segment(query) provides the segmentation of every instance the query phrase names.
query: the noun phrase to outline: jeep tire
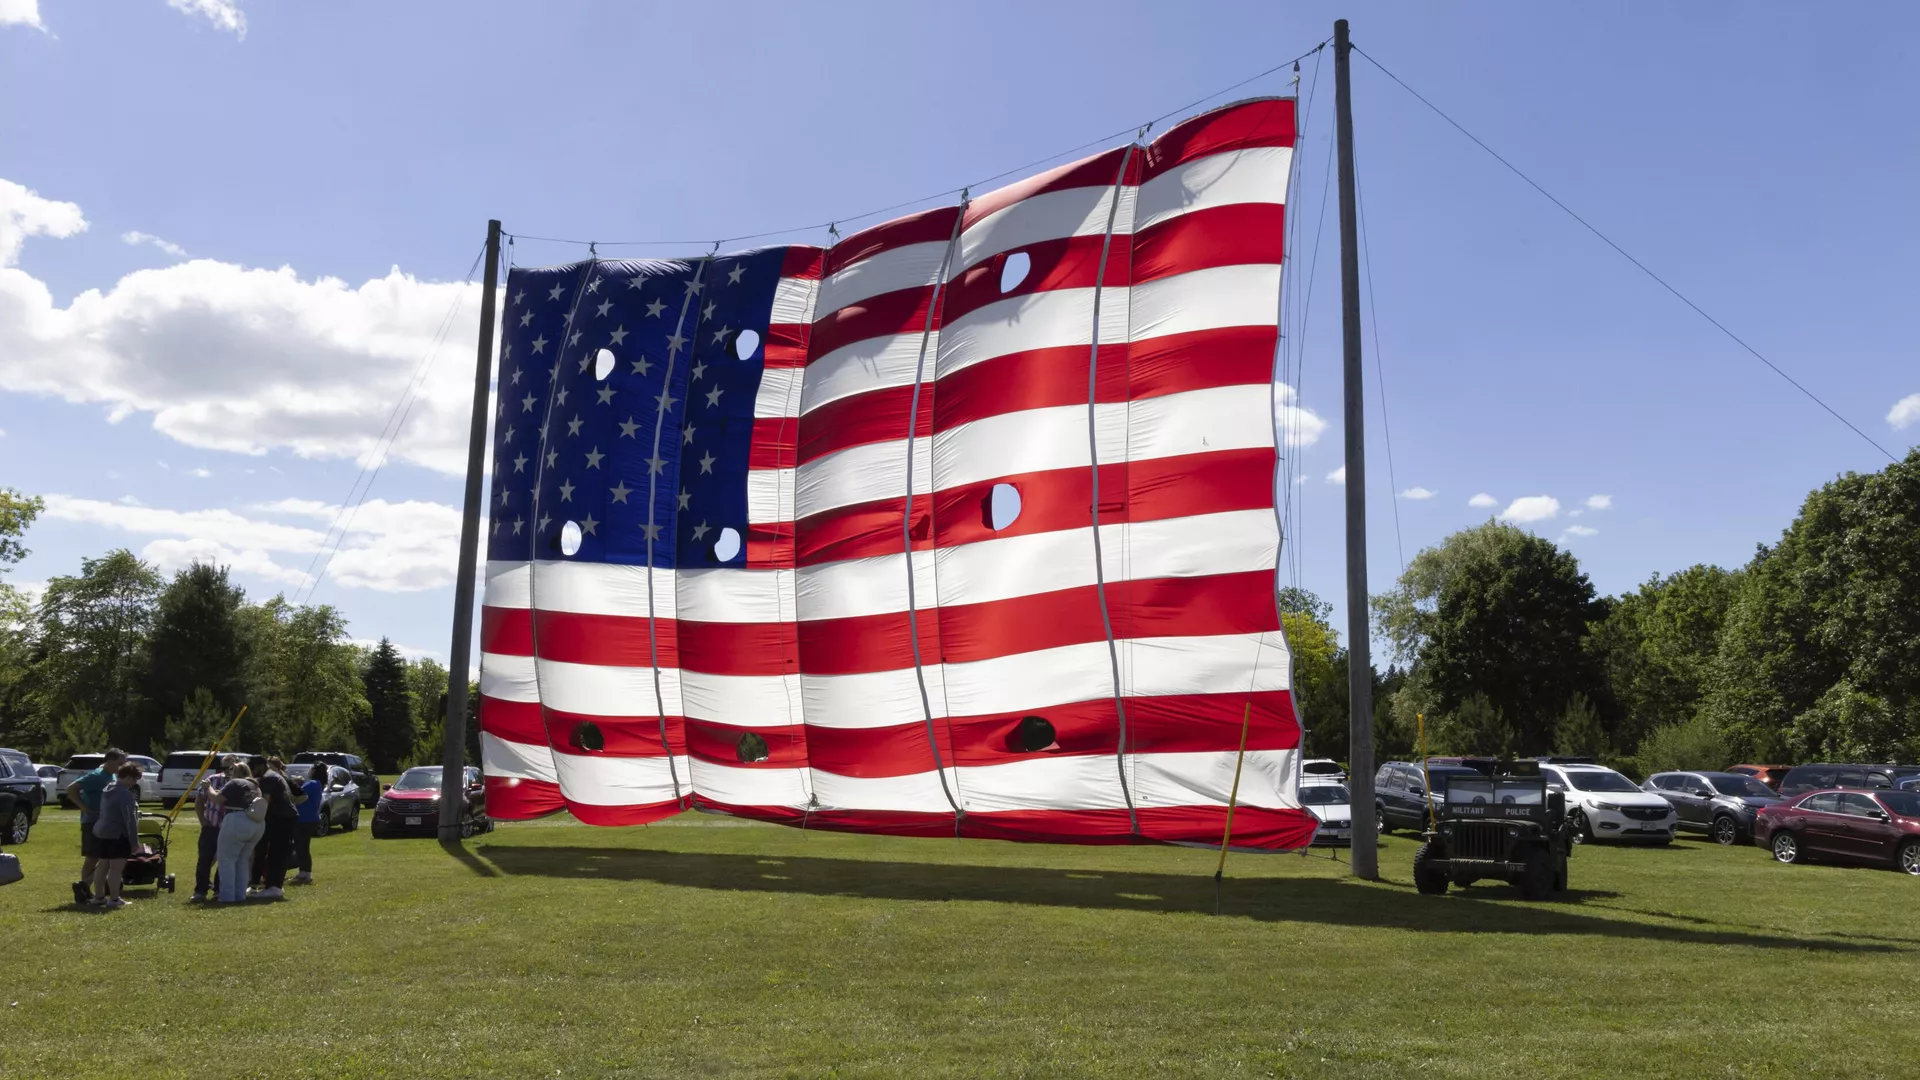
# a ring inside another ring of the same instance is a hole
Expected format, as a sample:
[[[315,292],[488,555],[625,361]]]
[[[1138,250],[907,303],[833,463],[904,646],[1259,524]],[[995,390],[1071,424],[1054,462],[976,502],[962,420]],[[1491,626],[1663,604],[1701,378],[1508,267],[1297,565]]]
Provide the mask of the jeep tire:
[[[1551,895],[1558,876],[1552,854],[1544,848],[1535,848],[1527,853],[1524,869],[1512,882],[1524,898],[1531,901],[1545,900]]]
[[[1449,879],[1445,870],[1429,865],[1429,861],[1444,858],[1444,848],[1434,842],[1425,842],[1416,851],[1413,861],[1413,876],[1417,890],[1423,894],[1445,894],[1449,884]]]

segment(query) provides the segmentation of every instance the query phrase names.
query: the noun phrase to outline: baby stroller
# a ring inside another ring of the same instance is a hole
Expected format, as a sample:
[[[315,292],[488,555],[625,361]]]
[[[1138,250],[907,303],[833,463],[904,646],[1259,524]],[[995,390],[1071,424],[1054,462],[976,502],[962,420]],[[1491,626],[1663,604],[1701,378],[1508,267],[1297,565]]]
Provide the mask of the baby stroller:
[[[147,854],[137,854],[127,859],[122,878],[123,886],[141,886],[152,885],[157,891],[163,887],[169,894],[175,892],[175,876],[167,871],[167,859],[170,839],[171,819],[165,814],[141,813],[138,818],[138,842],[148,849]]]

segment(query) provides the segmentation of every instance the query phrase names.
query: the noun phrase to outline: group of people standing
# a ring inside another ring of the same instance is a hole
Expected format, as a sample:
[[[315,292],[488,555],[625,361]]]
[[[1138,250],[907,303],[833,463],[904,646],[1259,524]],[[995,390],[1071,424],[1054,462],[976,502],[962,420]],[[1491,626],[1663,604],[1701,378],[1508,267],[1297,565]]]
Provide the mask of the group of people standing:
[[[320,820],[326,766],[312,766],[305,782],[297,783],[287,777],[285,764],[277,757],[256,756],[246,760],[230,755],[194,791],[195,808],[201,827],[192,900],[205,901],[211,891],[221,903],[234,903],[251,898],[282,900],[290,864],[299,867],[292,884],[312,883],[311,839]]]
[[[312,883],[311,839],[321,819],[326,765],[314,765],[304,783],[290,780],[279,757],[225,757],[193,792],[200,831],[192,900],[204,902],[214,893],[220,902],[283,898],[289,866],[298,866],[292,884]],[[73,781],[67,794],[81,809],[83,870],[81,880],[72,883],[76,903],[110,907],[125,906],[121,888],[126,862],[142,850],[138,827],[138,787],[143,771],[119,748],[106,751],[102,765]]]

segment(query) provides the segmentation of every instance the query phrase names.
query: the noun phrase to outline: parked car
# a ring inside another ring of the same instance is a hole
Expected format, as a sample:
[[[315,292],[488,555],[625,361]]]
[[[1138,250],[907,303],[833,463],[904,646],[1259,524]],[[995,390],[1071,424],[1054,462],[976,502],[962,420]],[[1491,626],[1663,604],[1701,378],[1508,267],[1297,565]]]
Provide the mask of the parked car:
[[[210,752],[206,750],[182,750],[170,752],[161,764],[158,787],[161,799],[170,805],[191,792],[196,777],[200,775],[201,770]],[[223,758],[230,755],[244,758],[251,756],[232,751],[222,751],[219,756]],[[208,772],[216,771],[219,767],[217,760],[208,766]]]
[[[1623,774],[1600,765],[1541,765],[1541,773],[1547,777],[1549,790],[1563,792],[1576,844],[1597,840],[1632,840],[1663,844],[1671,842],[1678,824],[1678,815],[1665,798],[1644,791]]]
[[[9,844],[27,843],[32,826],[37,822],[45,795],[44,784],[27,755],[15,750],[0,749],[0,791],[9,796],[7,808],[0,808],[0,839]]]
[[[1444,766],[1465,768],[1484,775],[1492,775],[1500,765],[1500,759],[1490,756],[1428,756],[1425,763],[1430,766]],[[1434,785],[1438,789],[1445,785]]]
[[[1819,858],[1892,866],[1906,873],[1920,876],[1920,792],[1884,790],[1870,791],[1824,790],[1805,794],[1762,810],[1755,824],[1754,842],[1770,850],[1777,862],[1792,864]]]
[[[1749,776],[1777,792],[1781,781],[1790,770],[1789,766],[1779,765],[1737,764],[1729,767],[1723,771]]]
[[[1432,784],[1432,800],[1435,805],[1444,802],[1445,777],[1450,775],[1481,776],[1480,770],[1453,765],[1436,764],[1430,759],[1424,771],[1420,764],[1404,762],[1388,762],[1379,767],[1375,780],[1377,830],[1383,834],[1394,828],[1406,828],[1417,832],[1425,829],[1428,821],[1428,781]]]
[[[68,787],[83,774],[101,766],[104,760],[104,754],[84,754],[73,756],[65,763],[56,779],[56,786],[63,806],[73,806],[65,794]],[[142,767],[142,775],[138,789],[140,802],[157,802],[161,799],[159,785],[160,763],[153,758],[143,755],[129,755],[127,760]]]
[[[438,766],[423,766],[407,770],[378,798],[371,825],[372,836],[377,839],[409,835],[430,837],[437,836],[441,789],[442,769]],[[464,793],[460,835],[464,837],[491,830],[492,824],[485,814],[485,791],[480,769],[468,765],[465,770],[466,789]]]
[[[1319,825],[1311,841],[1313,845],[1347,846],[1351,844],[1351,815],[1349,790],[1344,784],[1310,780],[1299,787],[1300,803],[1318,820]]]
[[[288,765],[289,779],[296,783],[304,783],[316,769],[324,772],[322,803],[319,823],[315,827],[315,835],[324,837],[335,824],[347,832],[359,828],[361,806],[358,786],[346,768],[319,763]]]
[[[44,791],[42,806],[46,801],[59,802],[59,792],[57,781],[60,771],[60,766],[42,763],[37,763],[32,766],[41,779]]]
[[[1331,759],[1318,758],[1301,761],[1302,783],[1327,782],[1343,782],[1346,778],[1346,770],[1341,764]]]
[[[1761,808],[1779,803],[1781,799],[1772,789],[1753,777],[1731,772],[1665,772],[1650,776],[1643,789],[1667,799],[1677,813],[1679,829],[1704,833],[1720,844],[1729,846],[1746,841],[1752,834],[1754,821]]]
[[[320,751],[304,751],[295,754],[291,763],[304,764],[322,762],[343,768],[350,774],[358,789],[360,802],[363,807],[372,808],[377,804],[381,789],[379,777],[363,759],[356,755],[342,752]]]
[[[1795,766],[1788,771],[1779,783],[1778,793],[1783,796],[1795,795],[1814,790],[1830,789],[1877,790],[1894,789],[1904,779],[1920,776],[1920,766],[1908,765],[1820,763]]]

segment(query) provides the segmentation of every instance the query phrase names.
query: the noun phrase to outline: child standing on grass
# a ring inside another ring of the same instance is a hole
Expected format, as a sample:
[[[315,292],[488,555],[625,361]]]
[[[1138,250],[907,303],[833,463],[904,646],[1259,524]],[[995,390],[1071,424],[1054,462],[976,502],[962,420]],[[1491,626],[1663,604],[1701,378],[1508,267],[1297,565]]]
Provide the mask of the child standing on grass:
[[[137,787],[142,774],[141,767],[130,762],[121,766],[116,774],[117,782],[102,794],[99,815],[92,825],[99,852],[93,883],[94,898],[89,902],[112,908],[124,907],[128,902],[121,896],[124,867],[138,840],[138,804]]]
[[[294,839],[294,853],[299,873],[292,879],[291,884],[310,884],[312,880],[311,843],[315,836],[324,834],[327,827],[321,814],[328,765],[315,763],[301,786],[305,801],[298,804],[298,818]]]

